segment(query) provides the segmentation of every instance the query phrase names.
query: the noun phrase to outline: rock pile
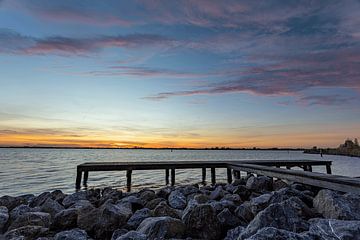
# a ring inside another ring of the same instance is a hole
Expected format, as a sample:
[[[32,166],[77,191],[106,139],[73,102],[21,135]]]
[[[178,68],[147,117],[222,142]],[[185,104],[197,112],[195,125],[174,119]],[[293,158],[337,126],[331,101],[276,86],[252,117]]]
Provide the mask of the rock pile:
[[[360,239],[360,196],[353,194],[344,194],[324,189],[319,191],[308,186],[297,184],[288,184],[279,180],[275,182],[271,179],[263,176],[259,177],[252,176],[245,179],[237,179],[231,184],[217,184],[213,186],[205,186],[191,185],[172,187],[168,186],[155,191],[148,189],[144,189],[138,192],[126,193],[112,188],[98,189],[77,192],[72,194],[65,194],[58,190],[51,192],[45,192],[37,196],[31,195],[25,195],[16,197],[6,196],[0,197],[0,239],[74,240],[97,239],[123,240],[128,239],[140,240],[151,239],[182,239],[271,240],[293,239],[297,240]]]

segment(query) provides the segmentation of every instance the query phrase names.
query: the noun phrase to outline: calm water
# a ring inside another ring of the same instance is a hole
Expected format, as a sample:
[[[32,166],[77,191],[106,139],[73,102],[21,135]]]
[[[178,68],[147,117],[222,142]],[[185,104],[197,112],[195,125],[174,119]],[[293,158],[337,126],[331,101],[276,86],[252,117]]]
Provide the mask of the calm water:
[[[321,160],[333,160],[333,174],[352,176],[360,176],[360,158],[355,158],[340,156],[325,156],[322,158],[318,155],[303,154],[301,151],[253,151],[235,150],[227,151],[185,150],[176,150],[172,152],[169,150],[132,150],[98,149],[96,150],[84,149],[0,149],[0,196],[5,195],[18,195],[30,193],[38,193],[56,189],[60,189],[66,192],[73,192],[76,172],[76,166],[84,162],[97,161],[167,161],[190,160],[230,160],[253,159],[266,159],[293,160],[306,159]],[[125,172],[98,172],[89,174],[89,187],[110,186],[124,188],[126,183]],[[147,186],[152,187],[158,187],[164,185],[164,171],[147,171],[140,175],[138,171],[133,171],[133,187],[136,188]],[[191,182],[194,183],[201,181],[201,171],[197,170],[176,170],[176,182],[182,184]],[[224,170],[217,170],[217,179],[225,179],[226,175]],[[326,167],[315,167],[312,171],[324,172]]]

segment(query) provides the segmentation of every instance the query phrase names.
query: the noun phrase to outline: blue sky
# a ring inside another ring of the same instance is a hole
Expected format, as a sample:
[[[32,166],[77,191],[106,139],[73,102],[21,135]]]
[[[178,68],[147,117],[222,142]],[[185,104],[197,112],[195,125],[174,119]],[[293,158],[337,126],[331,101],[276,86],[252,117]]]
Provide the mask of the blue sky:
[[[42,1],[0,0],[0,145],[127,147],[137,146],[150,147],[197,147],[218,146],[241,147],[283,147],[338,146],[346,137],[353,138],[360,136],[360,32],[359,1],[163,1]]]

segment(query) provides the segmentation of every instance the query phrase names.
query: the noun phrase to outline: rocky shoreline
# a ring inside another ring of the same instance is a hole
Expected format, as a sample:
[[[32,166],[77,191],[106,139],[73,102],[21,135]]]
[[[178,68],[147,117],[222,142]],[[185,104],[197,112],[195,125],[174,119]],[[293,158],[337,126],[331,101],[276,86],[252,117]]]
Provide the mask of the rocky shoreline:
[[[316,189],[300,184],[292,184],[262,176],[256,177],[251,175],[241,179],[237,179],[231,184],[218,184],[211,186],[188,185],[184,186],[166,187],[154,191],[149,189],[128,193],[110,188],[81,191],[71,194],[65,194],[59,190],[51,192],[45,192],[37,196],[31,195],[25,195],[16,197],[6,196],[0,197],[0,239],[12,240],[29,239],[45,240],[50,239],[61,240],[104,239],[119,240],[132,239],[136,240],[155,239],[214,239],[281,240],[290,239],[297,240],[360,239],[360,196],[353,194],[345,194],[323,189]]]

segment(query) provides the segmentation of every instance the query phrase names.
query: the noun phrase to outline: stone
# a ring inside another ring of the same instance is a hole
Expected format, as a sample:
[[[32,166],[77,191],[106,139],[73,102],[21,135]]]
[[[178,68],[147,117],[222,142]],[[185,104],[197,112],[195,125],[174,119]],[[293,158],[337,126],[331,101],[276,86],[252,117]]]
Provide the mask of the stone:
[[[8,209],[4,206],[0,206],[0,234],[5,230],[5,226],[9,219],[9,213]]]
[[[76,228],[74,229],[60,232],[55,235],[54,240],[87,240],[88,238],[87,233],[83,230]]]
[[[222,211],[225,208],[229,208],[229,209],[232,213],[236,208],[237,206],[231,201],[226,200],[216,201],[212,200],[208,202],[218,213]]]
[[[223,196],[224,198],[225,192],[222,187],[223,186],[219,186],[217,187],[216,187],[214,191],[212,191],[209,197],[212,200],[220,200]]]
[[[226,240],[238,240],[238,238],[240,235],[245,229],[246,228],[242,226],[238,226],[238,227],[228,230],[225,238],[223,239]]]
[[[360,196],[353,194],[346,194],[342,195],[333,191],[324,189],[319,191],[319,192],[316,196],[313,201],[314,208],[326,218],[329,218],[343,220],[360,220]]]
[[[249,224],[246,229],[240,236],[244,239],[253,235],[262,228],[267,227],[273,227],[290,231],[296,232],[300,232],[308,230],[309,225],[306,220],[311,216],[311,210],[299,199],[295,197],[280,203],[272,204],[262,211],[258,213],[255,217]]]
[[[92,209],[87,209],[83,211],[78,211],[77,222],[78,227],[84,230],[90,234],[94,229],[98,219],[100,216],[100,211],[98,208],[94,208]]]
[[[272,227],[266,227],[261,229],[257,232],[257,233],[248,238],[245,239],[248,240],[275,240],[273,239],[280,240],[314,240],[316,239],[309,236],[304,236],[304,235],[285,230],[279,229]]]
[[[246,180],[242,178],[238,179],[235,178],[232,183],[233,186],[245,185],[246,184]]]
[[[302,201],[309,207],[313,207],[313,197],[303,193],[303,192],[296,189],[290,188],[283,188],[279,190],[274,192],[273,191],[273,195],[271,199],[270,203],[278,203],[286,200],[291,198],[292,197],[297,197]]]
[[[47,198],[43,204],[42,204],[40,208],[42,212],[45,212],[50,214],[52,218],[58,213],[63,210],[64,210],[64,207],[56,201],[50,198]]]
[[[151,210],[147,208],[142,208],[144,209],[137,210],[130,218],[127,223],[128,226],[132,229],[136,229],[144,219],[148,218],[153,216],[153,214]]]
[[[220,224],[217,218],[216,211],[210,204],[194,204],[187,210],[185,210],[182,219],[186,226],[187,232],[190,236],[194,238],[209,239],[218,239],[221,233]]]
[[[238,205],[242,203],[241,197],[237,194],[227,194],[220,200],[222,201],[227,200],[232,202],[236,205]]]
[[[133,212],[135,212],[135,211],[143,208],[145,204],[141,199],[133,195],[132,195],[125,197],[115,203],[120,204],[118,203],[123,204],[130,206]]]
[[[115,189],[109,188],[105,188],[102,193],[102,195],[100,199],[99,200],[98,205],[102,205],[103,204],[110,199],[111,200],[115,202],[119,200],[123,197],[123,192]]]
[[[244,203],[237,207],[234,212],[237,217],[245,224],[247,224],[253,220],[254,216],[254,214],[253,214],[250,202],[244,202]]]
[[[168,198],[169,205],[173,208],[178,209],[184,209],[186,207],[187,201],[185,195],[179,190],[175,190],[171,192]]]
[[[136,231],[147,236],[147,239],[161,239],[178,238],[182,238],[184,237],[186,228],[184,224],[178,219],[173,218],[169,217],[149,217],[151,218],[146,218],[139,226]]]
[[[58,203],[62,203],[63,199],[68,195],[64,194],[61,190],[55,190],[50,193],[51,195],[51,199],[52,199],[58,202]]]
[[[87,195],[85,191],[79,191],[65,197],[63,201],[62,200],[62,205],[66,208],[67,208],[76,203],[77,201],[82,200],[87,200]]]
[[[69,208],[73,208],[77,209],[81,211],[82,210],[86,210],[93,209],[94,207],[94,206],[90,201],[86,200],[80,200],[76,202],[69,207]]]
[[[4,239],[18,240],[16,239],[35,239],[39,237],[45,236],[49,231],[49,229],[41,226],[28,225],[22,227],[11,230],[5,233],[4,237],[6,238]]]
[[[273,182],[273,188],[275,191],[279,190],[283,188],[285,188],[289,186],[287,183],[280,179],[276,180]]]
[[[51,222],[51,218],[50,214],[41,212],[28,212],[19,216],[18,218],[13,221],[9,227],[9,230],[11,230],[25,226],[30,225],[40,226],[46,228],[48,228],[49,227]]]
[[[174,187],[166,186],[168,187],[160,188],[160,189],[156,191],[156,195],[160,198],[162,198],[167,199],[170,194],[174,189]]]
[[[144,202],[148,202],[156,198],[157,198],[157,197],[154,191],[152,190],[144,189],[146,190],[144,190],[140,192],[139,193],[139,198]]]
[[[246,183],[246,187],[251,190],[257,192],[262,192],[271,191],[272,189],[272,179],[268,177],[264,176],[256,177],[253,176],[249,178]]]
[[[314,218],[309,220],[310,225],[309,232],[319,237],[316,239],[327,240],[351,240],[360,239],[360,221],[348,220],[325,219]]]
[[[33,211],[34,210],[27,205],[23,204],[21,204],[10,211],[10,219],[11,223],[13,221],[21,215],[25,213]]]
[[[116,239],[114,237],[114,240],[147,240],[147,235],[140,233],[136,231],[130,231],[126,233],[116,238]]]
[[[210,199],[208,195],[202,194],[196,194],[193,199],[198,203],[201,204],[207,203]]]
[[[192,194],[195,194],[200,192],[198,186],[191,185],[187,185],[181,188],[181,192],[186,196],[188,196]]]
[[[41,206],[47,199],[52,197],[50,192],[44,192],[34,198],[32,200],[29,205],[29,206],[33,208],[34,207]]]
[[[128,232],[130,232],[126,229],[122,228],[123,229],[118,229],[114,231],[112,235],[111,240],[115,240],[119,238],[121,236],[127,233]]]
[[[155,209],[155,208],[160,202],[167,201],[163,198],[156,198],[146,203],[145,207],[152,210]]]
[[[158,217],[163,216],[169,216],[173,218],[177,218],[180,219],[181,217],[181,213],[177,210],[173,208],[172,208],[165,202],[160,202],[157,207],[153,210],[154,216]]]
[[[75,228],[77,225],[78,210],[74,208],[70,208],[61,211],[54,216],[51,228],[54,229],[64,230],[69,229]]]
[[[0,197],[0,206],[4,206],[10,211],[14,208],[22,204],[26,204],[27,203],[24,199],[15,197],[7,196],[8,195]]]
[[[266,208],[270,203],[270,201],[273,196],[272,192],[267,194],[265,194],[258,196],[260,197],[253,198],[250,200],[251,210],[254,215],[255,215],[259,212]]]
[[[250,194],[251,196],[251,192],[250,190],[245,187],[247,186],[242,185],[238,185],[237,187],[236,185],[236,189],[232,192],[235,194],[238,194],[240,197],[242,201],[246,201],[249,200]]]
[[[233,228],[240,225],[241,223],[240,219],[232,214],[229,210],[230,209],[226,208],[224,210],[220,212],[217,216],[217,218],[223,227],[227,228],[225,229]]]

